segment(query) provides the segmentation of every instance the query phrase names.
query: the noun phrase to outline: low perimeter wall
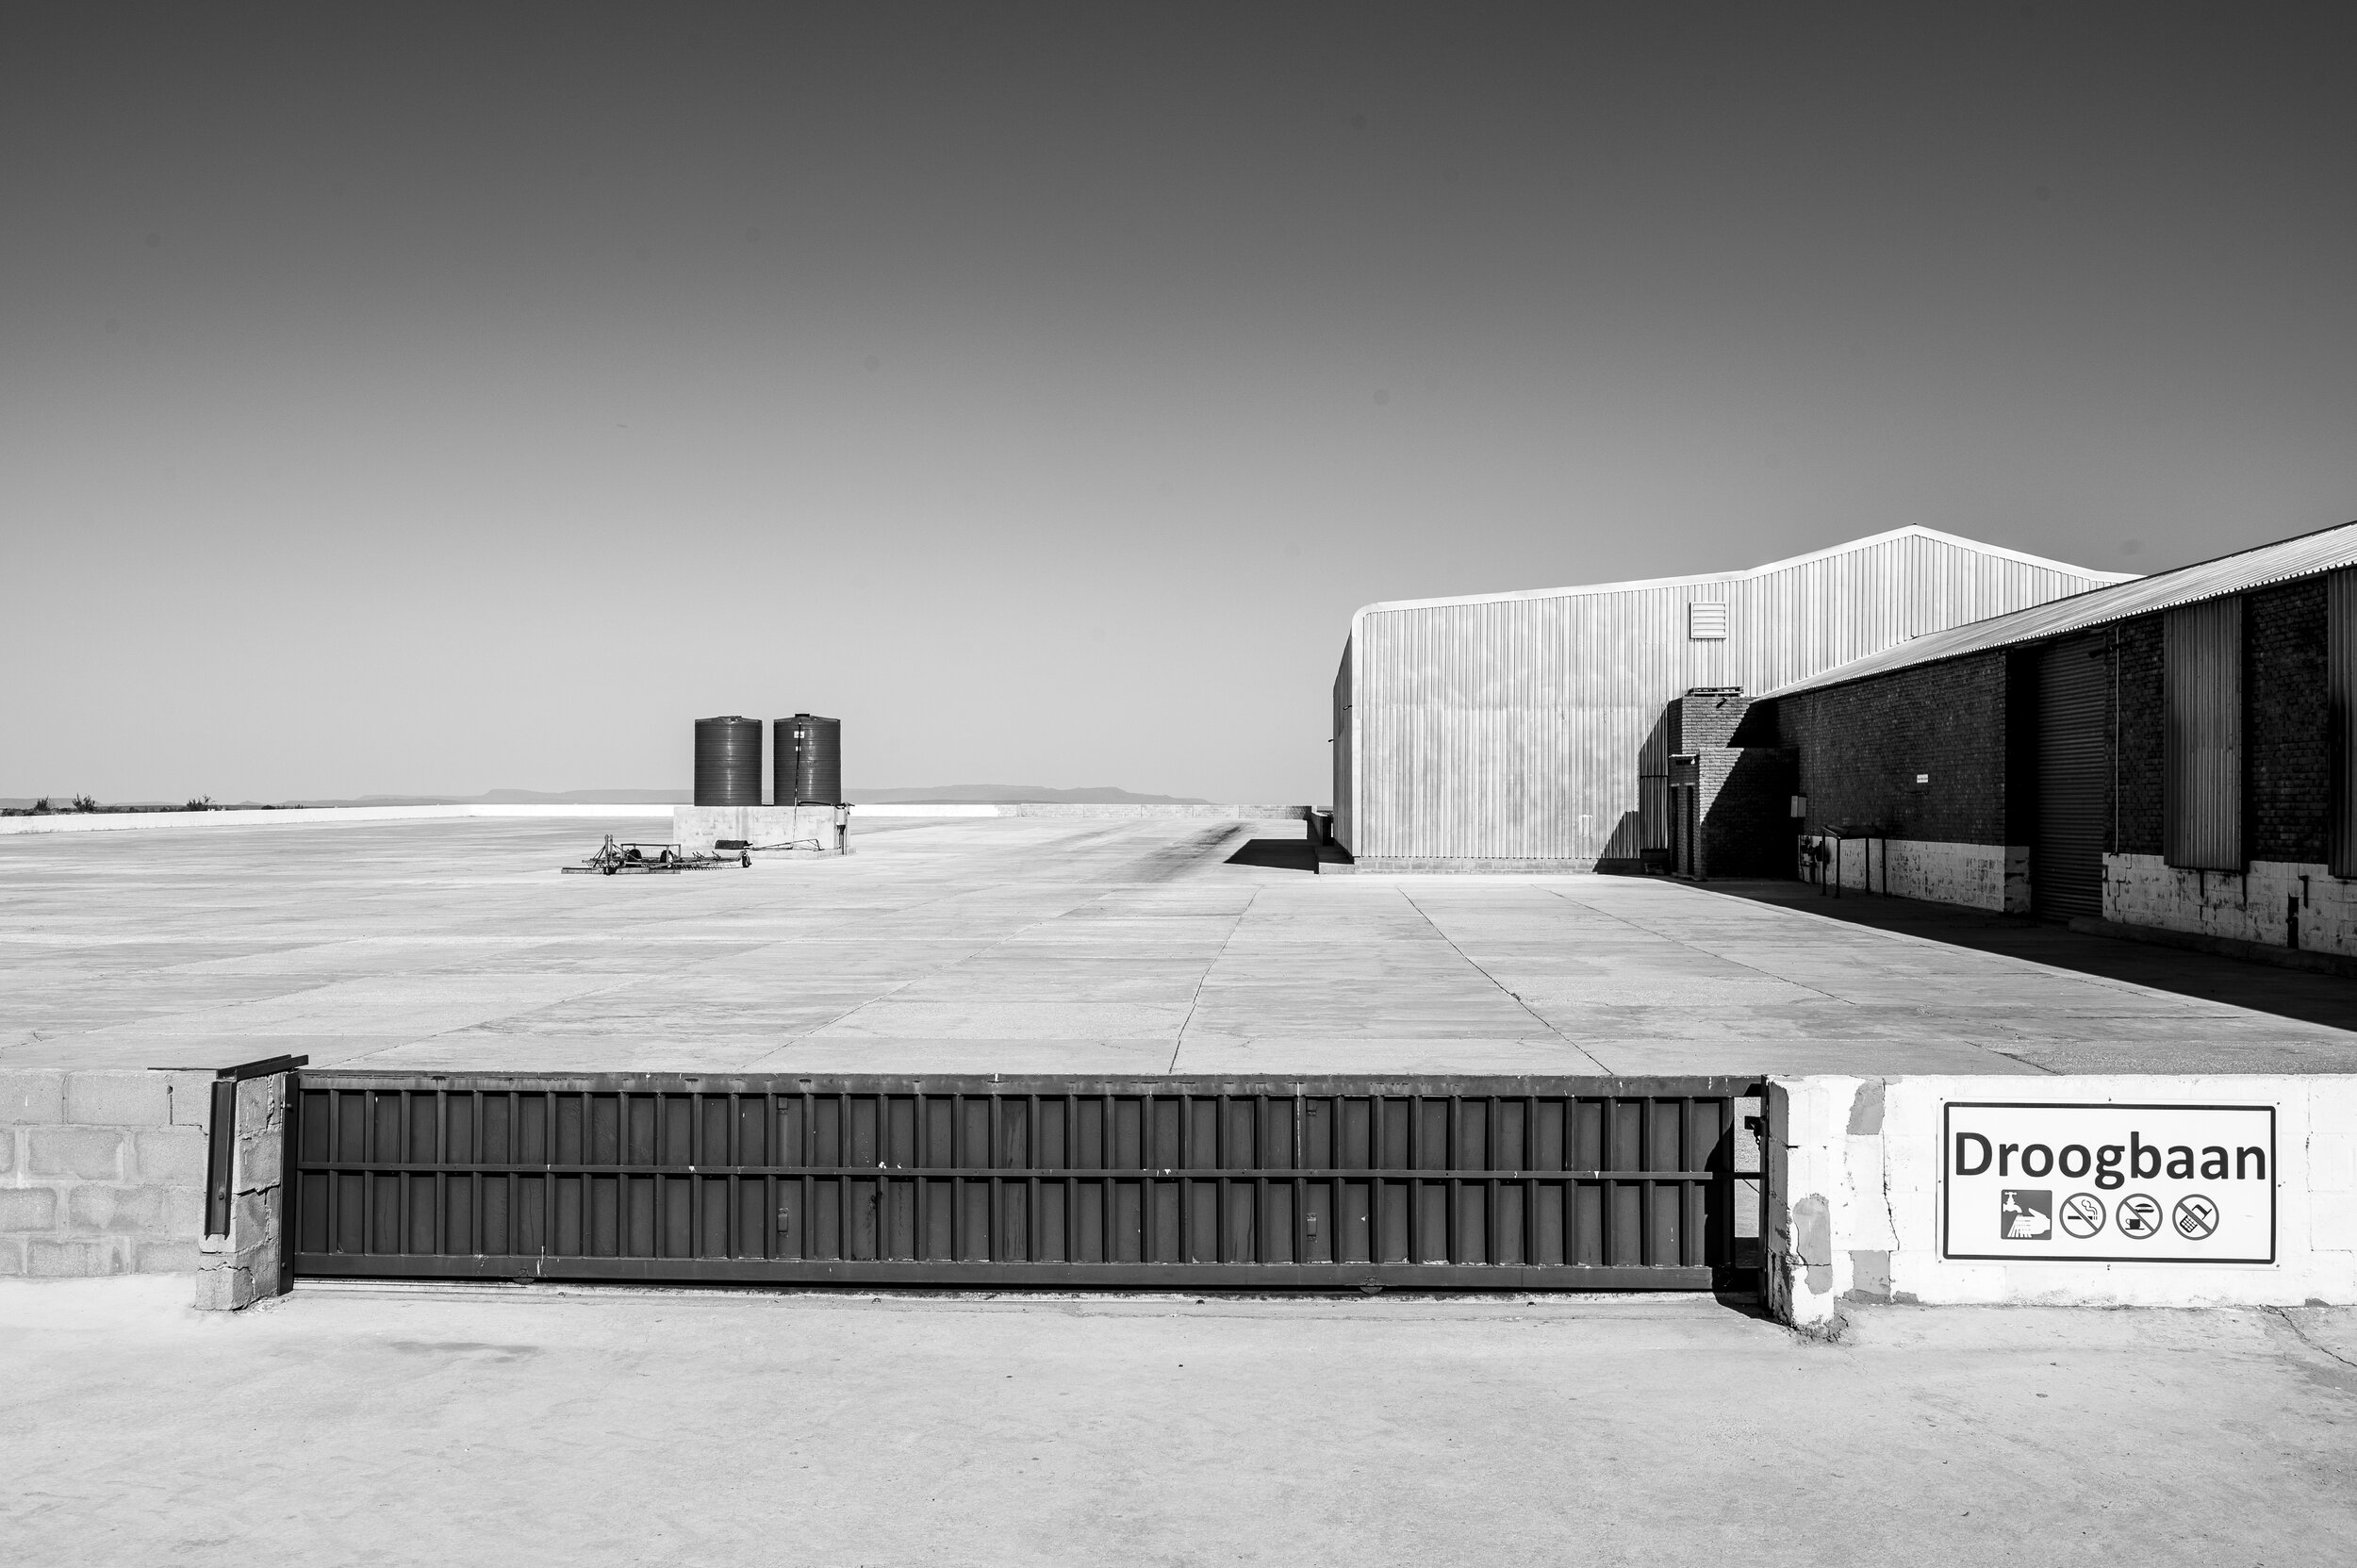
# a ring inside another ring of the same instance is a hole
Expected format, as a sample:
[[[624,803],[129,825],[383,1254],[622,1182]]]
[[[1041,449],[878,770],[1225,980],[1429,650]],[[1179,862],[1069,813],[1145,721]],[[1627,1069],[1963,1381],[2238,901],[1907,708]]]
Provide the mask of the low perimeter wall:
[[[667,804],[593,804],[553,802],[534,804],[472,804],[367,807],[306,807],[236,810],[70,813],[0,817],[0,835],[170,829],[219,831],[292,826],[441,820],[480,817],[668,818],[673,808]]]
[[[552,802],[534,804],[477,804],[250,810],[72,813],[0,817],[0,835],[190,828],[216,831],[290,826],[517,817],[674,819],[675,813],[697,811],[791,811],[798,808],[701,808],[669,804]],[[891,802],[853,805],[854,817],[927,818],[1029,817],[1106,819],[1184,817],[1245,820],[1306,818],[1310,808],[1292,805],[1026,802]]]
[[[895,802],[853,805],[854,817],[1029,817],[1061,819],[1131,819],[1195,818],[1232,820],[1303,819],[1310,816],[1310,807],[1280,804],[1027,802],[949,803]]]
[[[1772,1078],[1766,1098],[1765,1289],[1772,1312],[1804,1331],[1829,1330],[1854,1304],[1881,1303],[2204,1307],[2357,1305],[2357,1076],[2238,1076]],[[0,1275],[59,1277],[146,1272],[190,1273],[196,1306],[236,1309],[285,1288],[281,1178],[288,1075],[269,1063],[234,1085],[235,1122],[216,1147],[208,1124],[218,1078],[206,1072],[0,1071]],[[219,1232],[207,1233],[207,1185],[218,1178]]]
[[[1850,1302],[2165,1306],[2357,1304],[2357,1076],[1938,1077],[1883,1079],[1823,1076],[1769,1081],[1769,1298],[1778,1316],[1801,1328],[1834,1324]]]
[[[0,1275],[49,1277],[195,1271],[200,1263],[212,1073],[11,1071],[0,1074]]]
[[[283,1289],[278,1248],[285,1096],[288,1076],[283,1072],[237,1081],[223,1231],[207,1235],[206,1205],[215,1073],[209,1072],[0,1070],[0,1276],[57,1278],[153,1273],[192,1274],[195,1306],[231,1310]]]
[[[1049,802],[942,803],[895,802],[849,806],[850,835],[855,848],[858,824],[863,819],[978,818],[1141,819],[1172,818],[1231,820],[1302,819],[1309,816],[1309,807],[1277,805],[1110,804]],[[690,852],[709,852],[719,838],[743,839],[755,846],[814,842],[830,850],[834,845],[834,807],[706,807],[684,805],[670,808],[674,840]]]

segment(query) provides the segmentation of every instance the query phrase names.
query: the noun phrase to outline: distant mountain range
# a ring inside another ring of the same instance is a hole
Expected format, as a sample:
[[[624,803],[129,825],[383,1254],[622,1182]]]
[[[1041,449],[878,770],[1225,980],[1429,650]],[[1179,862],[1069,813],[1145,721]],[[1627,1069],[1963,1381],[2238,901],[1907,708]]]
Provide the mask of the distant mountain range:
[[[915,788],[848,789],[846,793],[856,803],[1012,803],[1022,802],[1197,804],[1211,803],[1198,799],[1136,793],[1110,785],[1060,789],[1028,785],[961,784]],[[441,795],[372,795],[351,799],[305,798],[298,803],[307,806],[369,806],[511,803],[684,804],[692,801],[692,789],[616,788],[553,792],[506,788],[467,797]],[[172,809],[181,802],[112,802],[119,806],[136,805],[147,809]],[[25,808],[34,804],[34,798],[0,800],[0,807]],[[51,798],[62,809],[69,797]],[[259,802],[245,801],[233,803],[250,808]]]

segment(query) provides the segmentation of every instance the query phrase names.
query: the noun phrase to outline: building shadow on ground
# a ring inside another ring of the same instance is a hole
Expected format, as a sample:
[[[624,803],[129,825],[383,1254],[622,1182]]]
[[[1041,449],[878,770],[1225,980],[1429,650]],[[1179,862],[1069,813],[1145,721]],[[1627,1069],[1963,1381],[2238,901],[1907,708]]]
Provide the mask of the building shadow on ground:
[[[1306,838],[1256,838],[1249,840],[1228,858],[1227,864],[1301,871],[1314,873],[1318,864],[1316,850]]]
[[[2026,959],[2060,968],[2357,1032],[2357,980],[2076,932],[2060,923],[1849,890],[1838,900],[1801,882],[1729,880],[1700,884],[1707,891],[1978,950]]]

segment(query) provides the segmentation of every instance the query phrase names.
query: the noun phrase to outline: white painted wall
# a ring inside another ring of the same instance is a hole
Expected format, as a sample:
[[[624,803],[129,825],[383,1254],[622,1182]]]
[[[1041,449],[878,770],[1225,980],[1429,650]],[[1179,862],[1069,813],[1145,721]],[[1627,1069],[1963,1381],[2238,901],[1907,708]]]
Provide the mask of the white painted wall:
[[[187,828],[215,831],[305,825],[437,820],[476,817],[552,817],[600,818],[668,817],[673,808],[668,804],[557,803],[291,808],[288,809],[71,814],[0,818],[0,835]]]
[[[2005,913],[2029,913],[2031,892],[2028,847],[1895,839],[1848,840],[1805,836],[1798,873],[1805,880],[1837,881],[1838,886]],[[1814,871],[1808,853],[1821,844],[1835,857]]]
[[[123,831],[188,828],[214,831],[280,826],[436,820],[476,817],[624,818],[673,819],[676,812],[702,809],[770,810],[775,808],[692,808],[663,804],[562,803],[293,808],[278,810],[61,814],[38,817],[0,817],[0,834]],[[1166,817],[1231,819],[1301,819],[1308,807],[1273,804],[1225,804],[1193,805],[1048,802],[934,804],[899,802],[855,805],[854,819],[1007,817],[1096,818],[1126,819]]]
[[[2231,938],[2279,947],[2289,946],[2290,905],[2298,903],[2299,949],[2357,957],[2357,882],[2333,878],[2324,865],[2253,861],[2246,873],[2202,872],[2167,867],[2161,856],[2107,854],[2103,858],[2103,917],[2117,922]]]
[[[1766,1227],[1771,1301],[1785,1320],[1804,1327],[1830,1325],[1849,1302],[1887,1299],[1935,1304],[2164,1306],[2357,1304],[2357,1076],[2222,1076],[1805,1078],[1770,1081],[1770,1211]],[[2276,1108],[2277,1263],[2229,1265],[1949,1262],[1939,1258],[1940,1115],[1947,1101],[2123,1104],[2270,1104]]]

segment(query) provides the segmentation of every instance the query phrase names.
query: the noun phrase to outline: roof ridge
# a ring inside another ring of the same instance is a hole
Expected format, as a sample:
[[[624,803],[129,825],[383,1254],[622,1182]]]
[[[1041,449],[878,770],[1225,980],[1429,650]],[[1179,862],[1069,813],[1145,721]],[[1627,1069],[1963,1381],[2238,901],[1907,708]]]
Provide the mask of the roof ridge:
[[[1955,658],[2063,636],[2124,620],[2357,565],[2357,539],[2346,551],[2316,553],[2314,542],[2334,534],[2357,530],[2355,520],[2254,545],[2200,561],[1922,634],[1884,650],[1771,689],[1762,699],[1814,690]],[[2264,553],[2274,553],[2284,559],[2264,565],[2258,572],[2233,570],[2228,564]]]
[[[1986,555],[1996,556],[2075,577],[2109,580],[2105,586],[2136,580],[2138,574],[2102,571],[1909,522],[1891,529],[1744,569],[1562,586],[1377,602],[1362,605],[1353,616],[1354,620],[1368,614],[1473,603],[1518,602],[1750,580],[1838,555],[1855,553],[1902,538],[1920,537]]]

